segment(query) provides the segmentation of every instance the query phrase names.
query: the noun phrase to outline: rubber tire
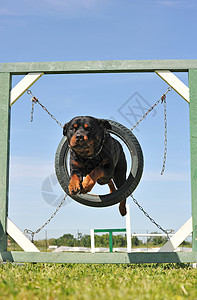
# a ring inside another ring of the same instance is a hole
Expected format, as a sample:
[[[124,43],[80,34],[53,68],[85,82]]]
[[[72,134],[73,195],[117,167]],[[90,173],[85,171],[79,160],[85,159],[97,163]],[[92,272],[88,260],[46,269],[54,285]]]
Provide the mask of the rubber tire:
[[[126,198],[133,193],[137,186],[140,181],[142,175],[143,169],[143,155],[141,147],[138,141],[134,135],[129,129],[122,125],[116,122],[111,120],[107,120],[111,125],[112,129],[108,130],[110,133],[114,134],[120,138],[126,145],[130,153],[132,159],[132,163],[130,172],[128,177],[124,185],[119,189],[115,192],[103,195],[84,194],[70,195],[68,189],[70,179],[69,174],[67,168],[67,157],[69,150],[68,142],[66,137],[64,136],[61,140],[58,146],[55,157],[55,169],[57,178],[60,184],[63,189],[71,198],[80,203],[88,206],[95,207],[105,207],[117,204]]]

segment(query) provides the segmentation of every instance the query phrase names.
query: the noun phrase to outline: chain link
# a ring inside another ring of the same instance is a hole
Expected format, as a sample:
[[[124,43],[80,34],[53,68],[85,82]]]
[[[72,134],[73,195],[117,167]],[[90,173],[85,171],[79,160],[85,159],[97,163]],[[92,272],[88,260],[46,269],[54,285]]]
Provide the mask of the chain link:
[[[163,164],[161,172],[161,175],[163,175],[165,170],[166,159],[167,153],[167,117],[166,102],[166,95],[162,100],[162,101],[164,105],[164,149]]]
[[[135,123],[135,125],[130,129],[132,130],[139,125],[139,124],[161,101],[161,104],[164,104],[164,125],[165,129],[164,138],[164,150],[163,163],[161,173],[162,176],[164,173],[166,161],[167,151],[167,118],[166,101],[166,94],[173,89],[170,87],[168,87],[167,91],[162,95],[160,99],[156,101],[154,105],[148,109],[146,113],[143,115],[139,121]]]
[[[162,95],[160,99],[156,101],[154,105],[148,109],[146,113],[142,116],[140,120],[139,119],[131,129],[132,130],[139,125],[139,124],[154,108],[159,104],[160,100],[162,104],[165,98],[166,100],[166,94],[173,89],[170,87],[168,87],[167,91]]]
[[[31,118],[31,123],[33,120],[34,108],[34,104],[38,103],[42,108],[45,112],[46,111],[49,116],[62,128],[63,128],[63,125],[56,119],[54,115],[52,115],[44,105],[33,95],[31,90],[27,90],[27,93],[32,96],[32,103]]]
[[[156,225],[157,228],[162,231],[166,234],[168,239],[169,239],[169,234],[172,233],[173,230],[172,229],[166,230],[164,229],[152,218],[150,216],[143,208],[139,203],[133,196],[134,195],[129,196],[133,199],[133,201],[144,214],[154,225]]]
[[[55,216],[65,201],[65,200],[67,196],[67,194],[66,194],[63,199],[60,203],[59,205],[49,219],[39,228],[35,231],[34,231],[27,229],[24,230],[24,233],[32,235],[31,236],[31,241],[34,242],[34,235],[40,232],[43,228],[49,224],[49,223]]]

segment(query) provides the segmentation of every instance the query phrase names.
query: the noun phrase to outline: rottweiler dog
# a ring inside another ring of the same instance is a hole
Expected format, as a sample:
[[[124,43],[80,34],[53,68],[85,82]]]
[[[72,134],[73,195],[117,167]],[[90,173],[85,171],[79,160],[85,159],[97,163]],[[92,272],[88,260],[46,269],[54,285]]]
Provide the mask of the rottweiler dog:
[[[67,137],[70,149],[70,175],[71,177],[68,188],[70,194],[87,193],[91,191],[96,182],[101,185],[108,184],[111,193],[122,186],[126,180],[126,175],[127,165],[125,155],[122,147],[120,143],[110,135],[108,131],[111,127],[110,123],[106,120],[102,119],[98,119],[88,116],[79,116],[74,118],[63,126],[63,134]],[[122,216],[126,215],[126,199],[119,203],[119,211]],[[116,187],[116,189],[113,183],[114,180]]]

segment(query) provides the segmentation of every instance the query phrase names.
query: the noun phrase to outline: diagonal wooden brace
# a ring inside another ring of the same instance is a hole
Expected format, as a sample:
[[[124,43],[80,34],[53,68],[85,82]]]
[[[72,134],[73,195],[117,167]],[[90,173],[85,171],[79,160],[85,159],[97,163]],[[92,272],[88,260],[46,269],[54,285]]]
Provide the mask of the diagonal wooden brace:
[[[45,73],[29,73],[13,88],[12,89],[10,93],[10,106],[11,106],[28,90],[41,76]]]
[[[171,239],[160,248],[158,252],[173,252],[192,232],[193,231],[192,226],[192,216],[171,238]]]
[[[173,73],[168,70],[155,70],[155,73],[158,75],[174,89],[181,97],[189,103],[190,102],[189,97],[189,88],[178,78]]]
[[[40,252],[40,251],[20,230],[8,217],[7,219],[7,232],[16,242],[25,252]]]

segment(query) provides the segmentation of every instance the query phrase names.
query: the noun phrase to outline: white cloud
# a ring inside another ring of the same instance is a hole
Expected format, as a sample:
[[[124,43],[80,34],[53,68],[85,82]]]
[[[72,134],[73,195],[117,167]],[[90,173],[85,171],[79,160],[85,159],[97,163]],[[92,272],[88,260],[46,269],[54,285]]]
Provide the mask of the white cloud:
[[[182,4],[182,1],[178,1],[168,0],[159,0],[161,1],[157,1],[157,3],[167,6],[172,6]]]
[[[16,14],[14,11],[6,8],[0,8],[0,16],[15,16]]]
[[[27,179],[28,178],[44,180],[45,178],[55,172],[54,167],[54,162],[52,161],[42,160],[39,158],[32,157],[12,156],[11,161],[11,166],[10,170],[11,180],[16,180],[16,179],[20,180],[23,178]],[[164,175],[160,175],[161,170],[157,170],[155,171],[148,171],[144,172],[142,180],[145,181],[175,181],[177,182],[190,181],[190,174],[185,172],[171,172],[165,171]]]
[[[45,3],[45,4],[55,8],[58,9],[75,9],[77,10],[78,8],[93,9],[98,6],[98,4],[102,1],[94,0],[66,0],[68,1],[62,0],[55,0],[57,1],[51,0],[44,0],[42,1],[37,1],[40,3]]]
[[[197,5],[196,1],[192,0],[188,0],[187,2],[182,0],[158,0],[155,2],[164,6],[173,7],[180,7],[189,8],[193,7]]]
[[[143,176],[142,180],[147,181],[167,181],[186,182],[190,181],[190,174],[188,173],[182,172],[168,172],[166,171],[161,177],[160,172],[159,170],[157,171],[153,171],[145,172]]]
[[[31,157],[14,156],[11,158],[10,171],[10,179],[16,181],[21,181],[25,179],[38,179],[43,180],[53,172],[54,170],[53,162],[49,161],[46,161],[38,159]]]
[[[63,0],[40,0],[28,1],[28,5],[26,0],[22,0],[19,2],[11,0],[4,3],[4,5],[0,9],[0,16],[13,16],[36,15],[47,15],[62,14],[66,15],[69,14],[73,15],[73,14],[82,12],[82,13],[94,10],[98,8],[104,4],[106,4],[106,1],[100,0]]]

